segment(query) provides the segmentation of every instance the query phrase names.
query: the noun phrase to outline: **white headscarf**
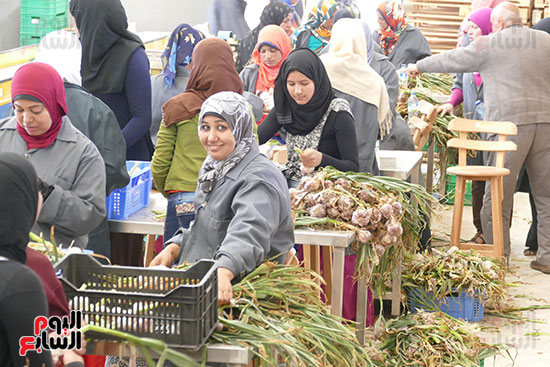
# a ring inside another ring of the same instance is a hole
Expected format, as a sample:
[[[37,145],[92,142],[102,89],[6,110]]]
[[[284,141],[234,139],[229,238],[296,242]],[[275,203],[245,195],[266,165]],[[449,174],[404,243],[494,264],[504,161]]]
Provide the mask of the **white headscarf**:
[[[345,18],[340,20],[333,26],[329,51],[321,57],[334,89],[353,96],[365,102],[375,105],[378,109],[378,120],[380,127],[380,135],[382,139],[390,130],[392,122],[392,115],[389,103],[389,98],[383,78],[370,67],[368,61],[366,41],[361,20]]]
[[[257,144],[254,135],[254,120],[248,101],[241,95],[234,92],[225,91],[213,94],[203,102],[199,115],[199,133],[201,123],[205,115],[214,115],[223,119],[229,126],[233,134],[236,146],[232,153],[222,161],[216,161],[208,154],[199,173],[199,183],[201,190],[205,193],[209,193],[214,187],[217,181],[223,177],[243,159],[250,150],[252,144]]]
[[[82,51],[81,44],[78,36],[74,33],[62,30],[59,30],[46,34],[39,43],[37,52],[35,57],[35,61],[42,62],[54,67],[64,80],[74,84],[81,85],[81,77],[80,70]]]

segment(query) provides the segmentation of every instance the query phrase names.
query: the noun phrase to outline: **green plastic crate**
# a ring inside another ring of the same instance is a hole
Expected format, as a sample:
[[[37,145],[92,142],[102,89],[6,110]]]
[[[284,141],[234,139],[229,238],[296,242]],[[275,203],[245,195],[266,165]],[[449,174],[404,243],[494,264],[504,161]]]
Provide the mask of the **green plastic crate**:
[[[67,27],[67,14],[66,12],[62,14],[51,16],[26,16],[21,18],[20,29],[20,46],[38,43],[43,36],[51,32],[62,29]]]
[[[446,175],[446,202],[451,205],[454,204],[454,200],[456,183],[456,175]],[[468,206],[472,205],[471,182],[467,181],[465,185],[464,205]]]
[[[20,45],[24,46],[38,43],[43,36],[51,32],[67,27],[68,4],[68,0],[22,0],[20,14]]]
[[[63,13],[67,13],[69,0],[21,0],[21,14],[30,15],[54,15]]]

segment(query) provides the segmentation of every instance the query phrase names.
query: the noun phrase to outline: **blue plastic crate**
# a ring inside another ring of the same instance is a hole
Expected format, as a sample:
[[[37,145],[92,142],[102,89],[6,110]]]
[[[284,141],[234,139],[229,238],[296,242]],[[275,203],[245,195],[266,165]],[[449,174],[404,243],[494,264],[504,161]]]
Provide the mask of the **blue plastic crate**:
[[[409,311],[415,313],[417,309],[423,309],[427,311],[432,311],[425,306],[434,304],[439,307],[440,311],[449,315],[457,319],[463,319],[468,321],[477,322],[482,320],[484,315],[484,298],[479,296],[479,293],[476,289],[472,295],[464,291],[455,292],[450,296],[443,297],[441,300],[434,299],[432,292],[426,292],[416,288],[415,289],[409,288],[407,292]]]
[[[151,162],[139,161],[127,161],[126,166],[129,173],[135,165],[138,167],[137,172],[130,175],[130,182],[124,189],[115,189],[106,199],[107,214],[108,219],[123,220],[137,211],[149,205],[152,186]]]

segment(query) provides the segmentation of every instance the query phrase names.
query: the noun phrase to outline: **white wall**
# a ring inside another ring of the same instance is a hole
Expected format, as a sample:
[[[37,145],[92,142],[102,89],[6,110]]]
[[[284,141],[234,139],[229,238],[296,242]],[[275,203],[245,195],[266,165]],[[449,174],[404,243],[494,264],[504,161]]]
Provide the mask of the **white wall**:
[[[163,31],[170,32],[179,24],[185,22],[193,25],[207,22],[207,14],[212,0],[121,0],[126,10],[129,22],[136,22],[136,31]],[[20,21],[20,0],[0,0],[0,51],[6,50],[19,47]]]
[[[20,0],[0,0],[0,51],[9,49],[19,47],[20,17]]]
[[[192,25],[207,22],[207,15],[212,0],[121,0],[126,10],[128,21],[136,23],[136,31],[162,31],[171,32],[175,27],[181,23],[188,23]]]

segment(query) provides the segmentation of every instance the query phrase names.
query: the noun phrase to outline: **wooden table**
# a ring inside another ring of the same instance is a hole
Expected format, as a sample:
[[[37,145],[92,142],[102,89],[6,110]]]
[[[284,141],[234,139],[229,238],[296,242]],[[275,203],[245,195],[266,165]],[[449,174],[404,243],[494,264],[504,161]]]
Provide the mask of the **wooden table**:
[[[331,305],[331,312],[333,315],[342,316],[345,250],[355,239],[355,233],[352,231],[323,231],[304,229],[295,229],[295,242],[304,245],[304,266],[321,274],[320,265],[318,261],[318,257],[308,251],[313,250],[307,246],[317,246],[323,249],[323,258],[326,263],[331,257],[331,248],[334,252],[332,261],[334,266],[329,270],[325,265],[325,278],[327,282],[326,292],[328,301]]]
[[[250,365],[254,355],[251,350],[243,347],[220,344],[209,344],[207,347],[207,356],[206,358],[207,366],[212,363],[224,363],[228,367],[246,367]],[[119,343],[103,341],[93,341],[87,343],[86,350],[86,354],[97,355],[104,355],[117,356],[124,358],[131,356],[129,347],[121,348]],[[202,354],[201,350],[197,351],[193,351],[175,348],[175,350],[185,353],[197,361],[202,361]],[[138,347],[136,351],[138,357],[143,357]],[[159,356],[152,355],[153,358],[158,358]]]

